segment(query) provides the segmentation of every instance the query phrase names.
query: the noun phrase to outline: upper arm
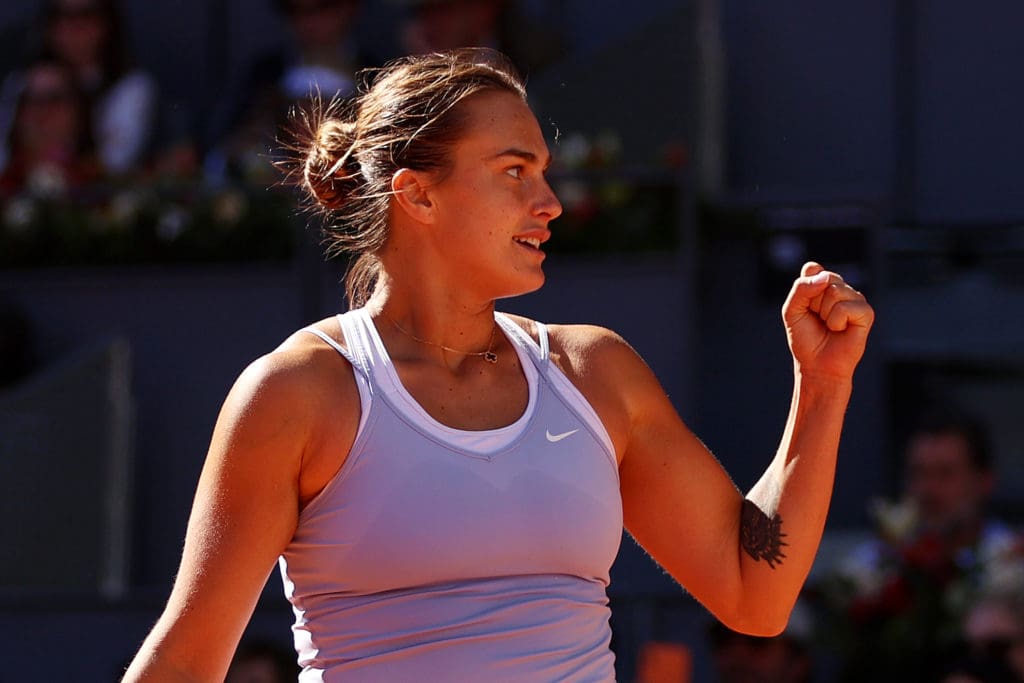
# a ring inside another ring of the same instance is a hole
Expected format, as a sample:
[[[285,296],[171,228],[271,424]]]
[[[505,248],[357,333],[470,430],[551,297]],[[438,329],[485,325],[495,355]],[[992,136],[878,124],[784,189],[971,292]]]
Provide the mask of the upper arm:
[[[740,597],[739,525],[743,497],[715,457],[684,423],[657,378],[640,356],[619,336],[599,328],[591,333],[589,365],[599,369],[598,378],[587,383],[584,375],[585,394],[595,403],[620,454],[619,474],[625,526],[632,536],[661,566],[716,615],[727,619]]]
[[[271,569],[294,533],[299,513],[299,476],[305,451],[313,438],[312,417],[316,412],[303,388],[305,372],[273,353],[248,367],[233,386],[220,412],[196,492],[186,534],[181,565],[168,604],[135,663],[143,677],[166,666],[200,680],[222,679]]]

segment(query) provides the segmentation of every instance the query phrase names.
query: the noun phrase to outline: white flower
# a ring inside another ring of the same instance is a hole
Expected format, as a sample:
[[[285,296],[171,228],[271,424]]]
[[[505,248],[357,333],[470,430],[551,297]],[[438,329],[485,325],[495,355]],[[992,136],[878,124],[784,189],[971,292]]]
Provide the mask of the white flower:
[[[979,588],[984,592],[992,592],[1007,593],[1024,592],[1024,554],[1022,554],[1021,539],[1014,534],[1008,532],[986,534],[979,548],[979,559],[982,569]]]
[[[10,200],[7,204],[4,210],[3,220],[8,229],[9,233],[13,235],[23,235],[27,233],[35,217],[36,211],[35,203],[31,199],[24,197],[17,197]]]
[[[171,242],[176,240],[184,233],[187,228],[190,215],[188,211],[181,207],[172,207],[163,212],[159,219],[156,229],[157,236],[165,242]]]
[[[908,540],[916,528],[919,517],[916,505],[911,501],[892,502],[879,498],[872,500],[869,506],[869,511],[875,519],[881,534],[886,540],[895,543],[900,543]]]
[[[31,170],[27,179],[26,185],[32,195],[44,198],[51,198],[63,196],[68,188],[67,179],[62,169],[58,166],[50,164],[41,164]]]
[[[883,567],[883,563],[880,557],[881,550],[878,544],[874,542],[868,542],[856,548],[838,564],[837,571],[839,575],[851,583],[857,596],[870,596],[878,594],[887,582],[889,574]]]

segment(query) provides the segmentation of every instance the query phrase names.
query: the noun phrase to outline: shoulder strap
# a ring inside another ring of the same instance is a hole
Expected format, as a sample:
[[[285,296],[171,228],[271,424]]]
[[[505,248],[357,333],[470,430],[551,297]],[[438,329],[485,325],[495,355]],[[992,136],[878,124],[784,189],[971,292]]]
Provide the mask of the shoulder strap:
[[[301,332],[307,332],[315,335],[333,348],[349,362],[357,372],[368,378],[370,377],[370,364],[366,354],[364,337],[359,328],[359,324],[352,312],[340,314],[337,317],[345,344],[345,347],[323,331],[313,327],[302,328]]]
[[[349,322],[344,315],[339,314],[338,318],[347,347],[343,346],[323,331],[313,327],[301,328],[303,332],[314,334],[334,349],[348,361],[352,367],[357,387],[360,397],[361,413],[356,438],[362,433],[368,419],[374,391],[366,361],[365,354],[360,354],[358,344],[354,344],[352,340],[356,335],[349,333]]]
[[[549,337],[548,336],[547,326],[543,323],[535,321],[541,353],[541,359],[545,361],[548,360],[550,353]]]
[[[369,354],[370,343],[367,330],[365,328],[366,322],[362,319],[363,309],[354,309],[344,314],[339,314],[337,318],[346,345],[349,353],[350,362],[368,379],[372,376],[371,369],[371,362]]]
[[[510,335],[515,342],[529,350],[531,356],[541,363],[546,362],[549,356],[549,344],[546,326],[541,323],[534,321],[538,335],[538,341],[536,341],[516,323],[503,313],[495,312],[495,319],[504,331]]]
[[[320,338],[334,349],[351,363],[355,366],[355,361],[351,353],[344,347],[323,331],[313,327],[306,327],[299,331],[311,333]]]

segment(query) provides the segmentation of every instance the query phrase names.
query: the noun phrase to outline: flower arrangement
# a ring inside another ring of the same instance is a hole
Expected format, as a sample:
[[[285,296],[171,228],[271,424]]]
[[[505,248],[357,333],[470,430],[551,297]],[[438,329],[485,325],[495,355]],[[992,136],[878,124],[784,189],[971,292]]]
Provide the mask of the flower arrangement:
[[[196,179],[132,179],[69,187],[33,182],[21,192],[0,201],[0,268],[253,260],[286,260],[292,255],[295,229],[294,199],[279,190],[238,184],[207,185]]]
[[[76,184],[57,171],[41,168],[14,194],[0,186],[0,268],[226,261],[286,260],[293,254],[295,238],[309,217],[297,212],[298,198],[276,184],[279,180],[262,152],[248,160],[234,173],[217,175],[238,179],[208,182],[198,172],[161,169],[95,183]],[[628,166],[621,161],[621,142],[616,134],[607,131],[595,136],[571,135],[559,142],[550,180],[564,207],[548,249],[553,252],[581,254],[669,251],[678,246],[686,149],[670,147],[656,165]]]
[[[547,245],[548,250],[564,253],[615,253],[669,251],[678,246],[682,183],[680,171],[685,167],[685,155],[680,152],[671,154],[667,151],[656,165],[628,166],[622,162],[622,142],[614,131],[604,131],[592,136],[574,132],[557,141],[554,165],[550,175],[552,187],[563,205],[563,214],[555,223],[553,240]]]
[[[995,520],[986,524],[973,547],[956,547],[940,535],[919,530],[916,511],[910,502],[875,501],[870,508],[876,524],[877,539],[859,547],[839,564],[838,569],[813,588],[826,619],[828,637],[852,672],[849,680],[879,680],[878,676],[903,677],[890,680],[916,680],[922,667],[957,643],[964,614],[979,596],[989,594],[1024,593],[1024,538]]]

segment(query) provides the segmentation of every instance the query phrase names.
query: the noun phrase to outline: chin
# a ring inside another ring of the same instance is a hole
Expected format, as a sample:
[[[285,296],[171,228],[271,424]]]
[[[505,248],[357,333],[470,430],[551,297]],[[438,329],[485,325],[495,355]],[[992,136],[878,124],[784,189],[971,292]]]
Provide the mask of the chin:
[[[546,277],[543,271],[539,270],[535,273],[530,275],[530,277],[522,277],[511,283],[504,293],[494,298],[501,299],[511,298],[528,294],[538,291],[545,283]]]

